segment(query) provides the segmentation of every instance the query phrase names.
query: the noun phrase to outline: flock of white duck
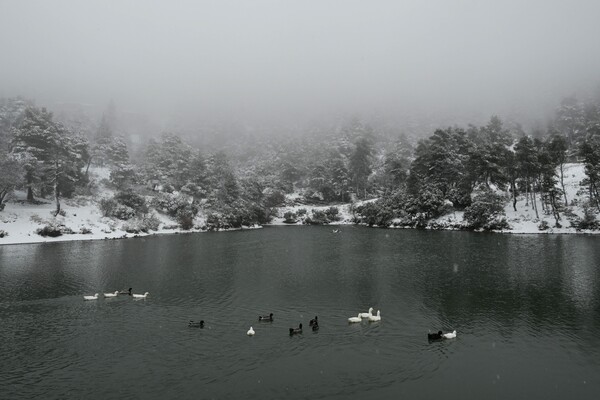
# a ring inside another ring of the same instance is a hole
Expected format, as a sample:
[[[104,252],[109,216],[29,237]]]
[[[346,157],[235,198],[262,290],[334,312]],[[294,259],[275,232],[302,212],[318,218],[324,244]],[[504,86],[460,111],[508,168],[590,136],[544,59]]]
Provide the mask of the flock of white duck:
[[[364,319],[366,319],[371,322],[376,322],[381,321],[381,319],[380,310],[378,310],[376,315],[372,314],[373,310],[372,306],[366,313],[358,313],[357,317],[352,317],[348,318],[348,322],[351,323],[358,323],[362,321]]]
[[[149,294],[149,292],[145,292],[144,294],[137,294],[131,293],[131,289],[128,290],[130,291],[116,291],[113,293],[103,293],[104,298],[112,298],[116,297],[120,294],[123,294],[130,295],[135,299],[145,299]],[[99,299],[99,295],[100,294],[96,293],[93,295],[84,295],[83,297],[85,301],[97,300]]]

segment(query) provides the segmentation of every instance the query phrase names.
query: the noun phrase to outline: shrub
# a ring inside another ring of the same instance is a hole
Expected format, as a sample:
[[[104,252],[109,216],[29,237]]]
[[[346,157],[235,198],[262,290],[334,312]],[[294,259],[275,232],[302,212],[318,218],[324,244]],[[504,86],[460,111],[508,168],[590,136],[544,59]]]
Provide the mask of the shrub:
[[[305,223],[307,224],[314,225],[321,225],[326,224],[330,222],[327,217],[327,214],[323,211],[313,209],[312,212],[312,216],[305,219]]]
[[[158,230],[161,223],[161,222],[158,218],[154,213],[150,213],[152,214],[147,214],[143,217],[142,221],[145,226],[146,226],[148,230]]]
[[[193,226],[193,220],[198,211],[197,207],[196,207],[191,204],[187,204],[187,205],[179,208],[176,213],[176,219],[182,229],[187,230],[191,229]]]
[[[0,238],[3,238],[9,235],[8,232],[4,231],[5,230],[0,230]]]
[[[116,208],[113,211],[112,217],[113,216],[122,220],[128,220],[132,218],[136,215],[135,211],[130,207],[124,205],[118,204]]]
[[[546,220],[542,220],[538,225],[538,230],[543,231],[545,231],[549,229],[549,225],[547,221]]]
[[[79,234],[80,233],[81,234],[91,234],[92,232],[90,228],[86,227],[82,227],[81,226]]]
[[[284,213],[284,223],[290,223],[290,224],[298,222],[297,221],[297,215],[291,211],[286,211],[288,212]]]
[[[99,204],[99,208],[102,213],[103,217],[110,217],[112,216],[115,209],[118,205],[117,201],[111,198],[104,198],[100,200]]]
[[[162,211],[166,213],[172,217],[176,217],[179,209],[184,208],[191,206],[194,212],[194,216],[197,214],[198,210],[197,206],[189,201],[189,198],[186,196],[161,193],[152,200],[152,206],[158,210]]]
[[[131,190],[123,191],[118,193],[114,196],[114,200],[121,204],[131,208],[137,213],[143,213],[143,214],[148,212],[148,207],[145,200],[143,196],[138,195]]]
[[[507,225],[506,220],[501,218],[504,213],[504,196],[495,193],[491,191],[485,191],[475,196],[471,205],[465,209],[464,218],[470,228],[475,229],[494,230],[498,229],[498,226],[503,226]]]
[[[386,227],[390,225],[394,217],[394,213],[389,202],[383,201],[377,201],[364,204],[356,208],[356,213],[358,213],[361,217],[355,218],[356,222],[361,222],[370,226],[379,226]]]
[[[594,230],[599,229],[600,225],[596,219],[596,215],[595,208],[588,204],[583,205],[584,217],[575,222],[578,229],[583,229]]]
[[[330,221],[339,221],[340,218],[339,213],[339,209],[336,207],[331,207],[324,212],[329,220]]]
[[[307,214],[307,210],[304,208],[302,208],[297,210],[297,215],[299,216],[303,216]]]
[[[60,225],[58,225],[50,223],[42,227],[37,229],[36,232],[39,235],[45,237],[57,237],[62,235],[63,234],[63,230],[62,230]]]

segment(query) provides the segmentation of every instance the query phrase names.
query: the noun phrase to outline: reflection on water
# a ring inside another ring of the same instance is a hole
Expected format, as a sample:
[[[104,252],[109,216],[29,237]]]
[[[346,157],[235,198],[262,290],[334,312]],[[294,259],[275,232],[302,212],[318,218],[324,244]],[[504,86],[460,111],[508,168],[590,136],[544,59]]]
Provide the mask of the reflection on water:
[[[327,227],[282,227],[240,232],[163,236],[131,240],[11,246],[0,246],[0,398],[139,397],[227,398],[365,398],[551,398],[595,398],[600,392],[600,346],[596,332],[600,332],[599,247],[595,236],[500,235],[346,227],[335,236]],[[134,301],[128,296],[84,302],[81,295],[118,290],[132,286],[135,293],[151,292],[147,300]],[[371,306],[381,310],[382,322],[347,325],[347,318]],[[428,330],[458,330],[458,338],[429,345],[425,336]],[[313,316],[319,315],[320,329],[316,334],[306,327]],[[304,323],[304,334],[289,337],[287,328]],[[204,329],[187,328],[189,319],[207,321]],[[274,322],[258,323],[257,316],[274,312]],[[252,324],[257,334],[251,339],[244,334]]]

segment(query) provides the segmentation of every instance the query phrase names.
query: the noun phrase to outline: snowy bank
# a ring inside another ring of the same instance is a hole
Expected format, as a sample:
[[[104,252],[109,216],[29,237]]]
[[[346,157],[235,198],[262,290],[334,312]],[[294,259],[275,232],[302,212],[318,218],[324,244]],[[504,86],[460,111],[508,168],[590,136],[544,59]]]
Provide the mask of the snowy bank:
[[[0,214],[0,237],[0,244],[37,243],[76,240],[93,240],[126,238],[159,234],[206,232],[198,227],[205,226],[203,216],[196,217],[194,229],[182,230],[175,221],[163,213],[154,213],[160,221],[157,231],[132,233],[126,231],[128,221],[122,221],[112,218],[103,217],[98,207],[97,198],[85,197],[63,201],[65,215],[53,216],[55,206],[53,202],[30,204],[19,200],[23,196],[17,196],[17,201],[6,203],[6,208]],[[517,211],[513,209],[512,202],[507,203],[504,210],[510,229],[501,231],[503,233],[555,233],[564,234],[583,233],[598,234],[600,231],[578,230],[571,226],[565,215],[561,214],[561,228],[555,228],[554,217],[542,213],[538,198],[538,216],[531,202],[527,203],[524,198],[519,198],[516,205]],[[328,225],[354,224],[353,208],[377,199],[373,199],[361,202],[322,206],[308,205],[296,205],[276,208],[272,222],[268,225],[299,225],[308,223],[307,219],[315,215],[330,213],[333,206],[337,211],[335,215],[336,219]],[[585,188],[580,185],[585,176],[583,164],[566,164],[565,169],[565,189],[569,204],[567,208],[570,215],[579,218],[583,217],[583,209],[581,205],[587,200]],[[462,211],[456,211],[429,221],[427,229],[439,229],[448,230],[465,229]],[[60,226],[63,231],[63,235],[56,237],[40,236],[37,231],[47,225]],[[286,213],[293,218],[286,221]],[[246,229],[259,228],[254,226]]]

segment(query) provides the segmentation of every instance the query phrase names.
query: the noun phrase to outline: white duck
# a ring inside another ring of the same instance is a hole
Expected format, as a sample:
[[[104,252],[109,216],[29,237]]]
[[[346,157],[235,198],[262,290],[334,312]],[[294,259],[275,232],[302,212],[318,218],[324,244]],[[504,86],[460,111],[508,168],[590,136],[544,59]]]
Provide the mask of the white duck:
[[[98,293],[94,294],[96,295],[90,296],[84,295],[84,300],[97,300],[98,298]]]
[[[248,331],[247,330],[247,335],[250,336],[251,336],[255,335],[255,331],[253,330],[252,325]]]
[[[104,293],[104,297],[108,298],[117,297],[119,293],[119,291],[115,291],[114,293]]]
[[[145,299],[149,294],[149,292],[145,292],[142,296],[142,294],[132,294],[133,298],[138,299]]]
[[[370,307],[367,313],[361,313],[360,312],[359,317],[364,318],[368,318],[372,316],[372,313],[373,309],[374,308]]]
[[[348,322],[351,323],[357,323],[362,321],[362,320],[360,312],[357,317],[352,317],[348,318]]]
[[[454,332],[448,333],[443,334],[443,337],[447,339],[449,339],[456,338],[457,334],[456,335],[456,330],[452,331]]]
[[[370,322],[374,322],[381,321],[380,310],[378,310],[377,313],[377,315],[372,315],[369,317],[368,318]]]

